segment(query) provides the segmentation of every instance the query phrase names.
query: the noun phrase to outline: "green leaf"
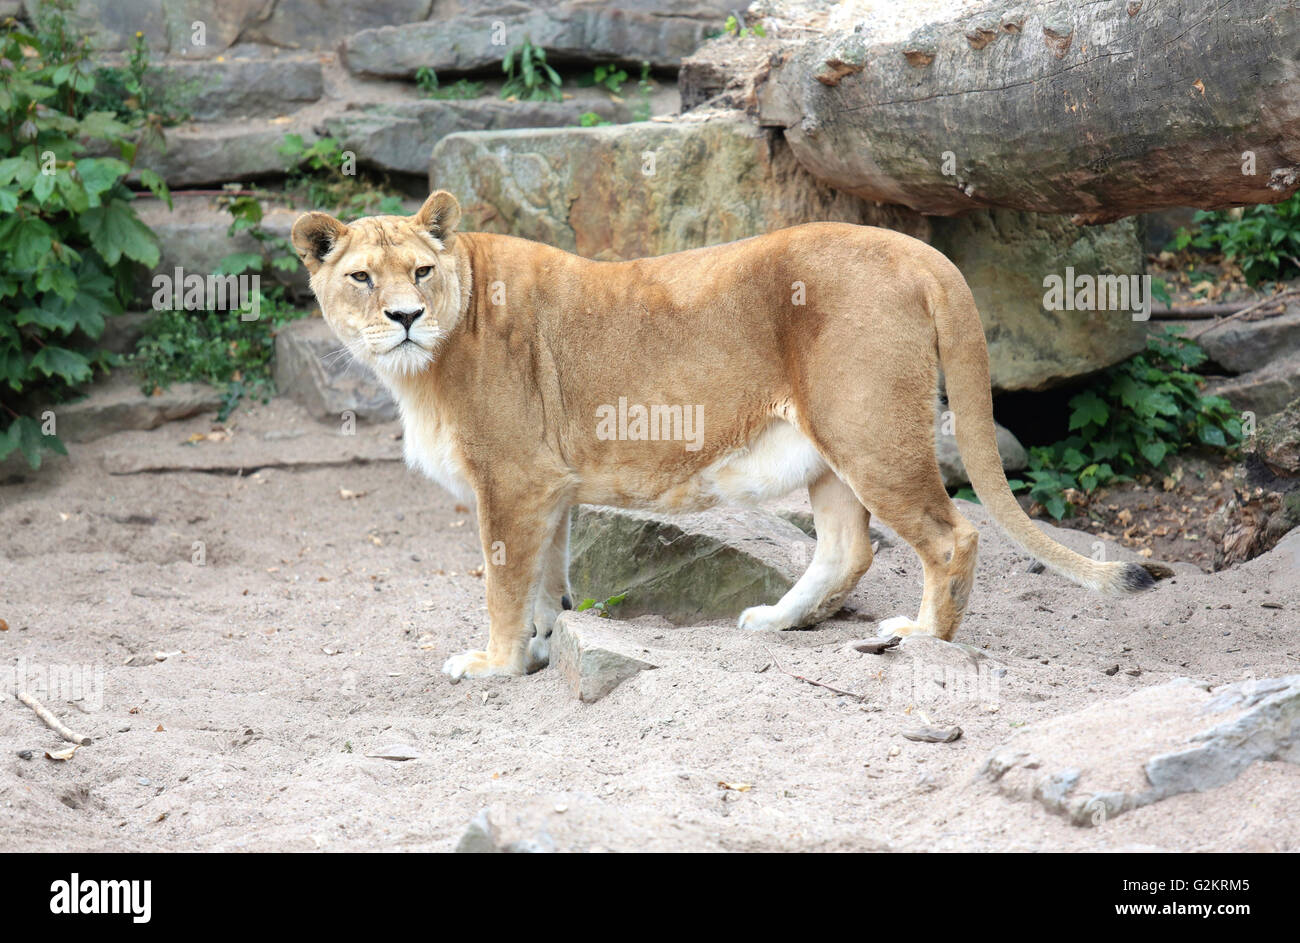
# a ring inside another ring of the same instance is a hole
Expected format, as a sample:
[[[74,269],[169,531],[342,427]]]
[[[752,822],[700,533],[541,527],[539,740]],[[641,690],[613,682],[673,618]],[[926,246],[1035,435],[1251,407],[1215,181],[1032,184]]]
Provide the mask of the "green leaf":
[[[158,198],[164,201],[169,209],[174,209],[170,190],[163,177],[151,169],[143,169],[140,173],[140,181],[145,186]]]
[[[155,237],[151,230],[140,221],[127,201],[115,197],[100,207],[92,208],[82,215],[83,226],[93,246],[110,266],[115,265],[124,256],[152,268],[158,264],[160,251]]]
[[[126,163],[115,158],[87,158],[76,161],[76,169],[88,194],[97,196],[111,189],[114,184],[131,170]]]
[[[1103,400],[1093,391],[1089,390],[1072,397],[1069,404],[1073,407],[1068,427],[1071,431],[1084,428],[1089,425],[1104,426],[1109,416],[1109,409]]]
[[[1158,441],[1154,441],[1143,444],[1139,449],[1143,457],[1153,466],[1159,466],[1169,452],[1169,446],[1164,442]]]
[[[88,361],[85,356],[78,352],[50,345],[42,348],[31,360],[32,369],[38,370],[47,377],[57,376],[70,384],[77,384],[90,379],[92,372]]]

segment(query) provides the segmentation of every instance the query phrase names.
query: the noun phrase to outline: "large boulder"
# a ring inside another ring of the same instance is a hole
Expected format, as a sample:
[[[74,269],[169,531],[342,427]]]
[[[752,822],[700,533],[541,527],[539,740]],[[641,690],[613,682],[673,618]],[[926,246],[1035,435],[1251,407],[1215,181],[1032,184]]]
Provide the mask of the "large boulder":
[[[930,221],[908,210],[871,203],[826,187],[801,168],[785,144],[733,112],[684,120],[596,128],[462,133],[442,139],[430,162],[430,188],[447,188],[457,195],[466,214],[464,228],[509,233],[600,259],[638,258],[725,242],[804,222],[827,220],[882,226],[930,239]],[[1140,273],[1143,260],[1134,221],[1099,227],[1078,227],[1054,216],[979,212],[962,219],[936,221],[933,242],[956,262],[971,283],[990,342],[994,385],[1000,389],[1038,388],[1057,380],[1097,371],[1141,349],[1146,332],[1125,312],[1045,311],[1044,277],[1074,268],[1077,273]]]
[[[988,341],[993,382],[997,390],[1039,389],[1063,378],[1085,375],[1133,355],[1144,348],[1148,327],[1129,310],[1084,311],[1048,309],[1044,281],[1053,274],[1064,280],[1071,269],[1077,279],[1085,274],[1131,276],[1145,271],[1137,220],[1129,219],[1107,225],[1078,226],[1057,215],[992,210],[933,220],[933,243],[958,266],[971,288],[980,311]]]
[[[811,561],[814,542],[796,526],[763,511],[729,507],[673,517],[613,508],[583,506],[573,515],[570,578],[576,598],[602,601],[614,595],[627,594],[614,610],[619,619],[654,613],[676,624],[691,624],[720,619],[733,620],[748,606],[773,603],[786,592]]]
[[[439,72],[464,72],[499,66],[508,50],[526,38],[547,51],[550,63],[618,60],[633,63],[647,61],[655,68],[674,68],[700,45],[709,29],[719,29],[730,7],[720,0],[691,3],[681,0],[648,0],[607,3],[561,2],[521,4],[507,1],[477,4],[464,14],[404,25],[388,25],[366,30],[348,38],[341,49],[348,67],[356,72],[387,77],[409,77],[425,65]]]
[[[802,165],[823,181],[850,193],[948,216],[981,207],[1078,214],[1084,221],[1102,221],[1169,206],[1210,207],[1280,201],[1300,185],[1300,5],[1261,0],[1081,4],[1074,0],[1034,0],[941,17],[902,39],[831,27],[808,31],[785,29],[753,63],[753,99],[762,123],[781,128]],[[823,4],[786,4],[812,19],[825,16]]]
[[[662,254],[744,238],[801,222],[833,220],[885,226],[927,236],[927,221],[910,212],[871,204],[821,186],[798,167],[788,149],[742,118],[730,115],[714,119],[674,122],[646,122],[608,127],[461,133],[444,138],[434,150],[429,167],[430,188],[446,188],[458,196],[466,216],[462,228],[506,233],[537,240],[589,257],[626,259]]]

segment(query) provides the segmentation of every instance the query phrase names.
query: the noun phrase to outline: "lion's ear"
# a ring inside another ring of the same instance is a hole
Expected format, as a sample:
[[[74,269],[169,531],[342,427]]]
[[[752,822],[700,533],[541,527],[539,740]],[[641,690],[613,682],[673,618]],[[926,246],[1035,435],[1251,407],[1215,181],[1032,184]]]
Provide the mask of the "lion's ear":
[[[460,205],[454,196],[447,191],[439,190],[429,196],[414,217],[417,225],[443,244],[444,248],[450,248],[455,236],[455,229],[461,217]]]
[[[323,212],[310,212],[301,216],[294,225],[291,234],[291,241],[298,254],[310,272],[315,273],[327,255],[347,232],[349,228],[337,219]]]

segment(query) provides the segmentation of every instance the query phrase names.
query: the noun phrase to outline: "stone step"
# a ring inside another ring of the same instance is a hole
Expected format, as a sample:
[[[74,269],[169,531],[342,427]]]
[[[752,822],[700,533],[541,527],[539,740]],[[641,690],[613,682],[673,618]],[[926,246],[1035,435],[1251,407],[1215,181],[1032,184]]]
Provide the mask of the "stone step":
[[[507,51],[526,38],[546,50],[552,66],[571,61],[587,63],[615,60],[630,63],[649,61],[655,68],[676,68],[683,57],[695,51],[710,30],[719,30],[734,4],[713,0],[690,4],[679,0],[647,0],[594,4],[574,2],[527,8],[508,0],[476,4],[469,13],[402,25],[387,25],[350,35],[341,48],[345,62],[354,72],[391,77],[412,77],[421,66],[441,72],[470,72],[499,66]]]
[[[132,369],[115,370],[88,388],[86,397],[77,402],[60,405],[54,409],[57,435],[67,443],[89,442],[107,435],[130,430],[150,430],[170,421],[185,419],[206,411],[215,414],[222,404],[223,394],[221,390],[203,383],[178,383],[152,394],[142,392],[138,378]]]
[[[276,117],[321,99],[325,91],[322,59],[318,56],[285,56],[272,49],[270,55],[260,54],[260,47],[240,47],[229,56],[220,60],[171,58],[157,64],[159,71],[149,78],[149,84],[187,112],[193,121],[203,122]]]

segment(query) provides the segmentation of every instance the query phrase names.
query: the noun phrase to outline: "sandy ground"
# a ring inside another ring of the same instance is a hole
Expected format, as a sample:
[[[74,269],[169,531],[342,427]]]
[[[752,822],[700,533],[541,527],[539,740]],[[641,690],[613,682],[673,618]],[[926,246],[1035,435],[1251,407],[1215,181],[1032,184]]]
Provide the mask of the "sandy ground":
[[[1035,575],[974,506],[963,506],[984,532],[978,583],[960,640],[985,650],[989,666],[977,684],[937,687],[892,658],[844,651],[845,642],[874,633],[874,620],[915,609],[920,568],[909,547],[890,541],[851,599],[852,616],[810,630],[755,637],[724,623],[678,628],[651,616],[619,625],[663,667],[637,675],[595,705],[578,703],[553,670],[525,678],[453,684],[438,671],[443,659],[486,639],[476,523],[437,488],[390,459],[398,450],[393,427],[365,428],[348,438],[280,401],[238,411],[230,440],[180,444],[211,425],[198,420],[99,439],[32,481],[0,487],[0,666],[42,692],[53,668],[81,683],[46,695],[49,707],[96,741],[63,763],[43,757],[60,742],[11,696],[0,707],[0,850],[449,850],[479,809],[542,820],[561,844],[617,850],[1300,850],[1300,823],[1290,812],[1300,768],[1282,763],[1255,765],[1234,783],[1210,793],[1175,797],[1092,828],[1075,828],[1036,805],[1004,799],[977,773],[984,758],[1021,726],[1183,675],[1218,683],[1300,672],[1296,562],[1262,560],[1210,576],[1181,564],[1178,578],[1137,599],[1100,600],[1048,574]],[[916,743],[897,735],[922,713],[936,723],[961,725],[965,736],[951,744]],[[863,701],[800,682],[784,672],[806,675],[860,695]],[[404,762],[366,756],[396,747],[418,756]],[[1085,550],[1092,536],[1063,532]],[[189,463],[211,471],[165,471]]]

